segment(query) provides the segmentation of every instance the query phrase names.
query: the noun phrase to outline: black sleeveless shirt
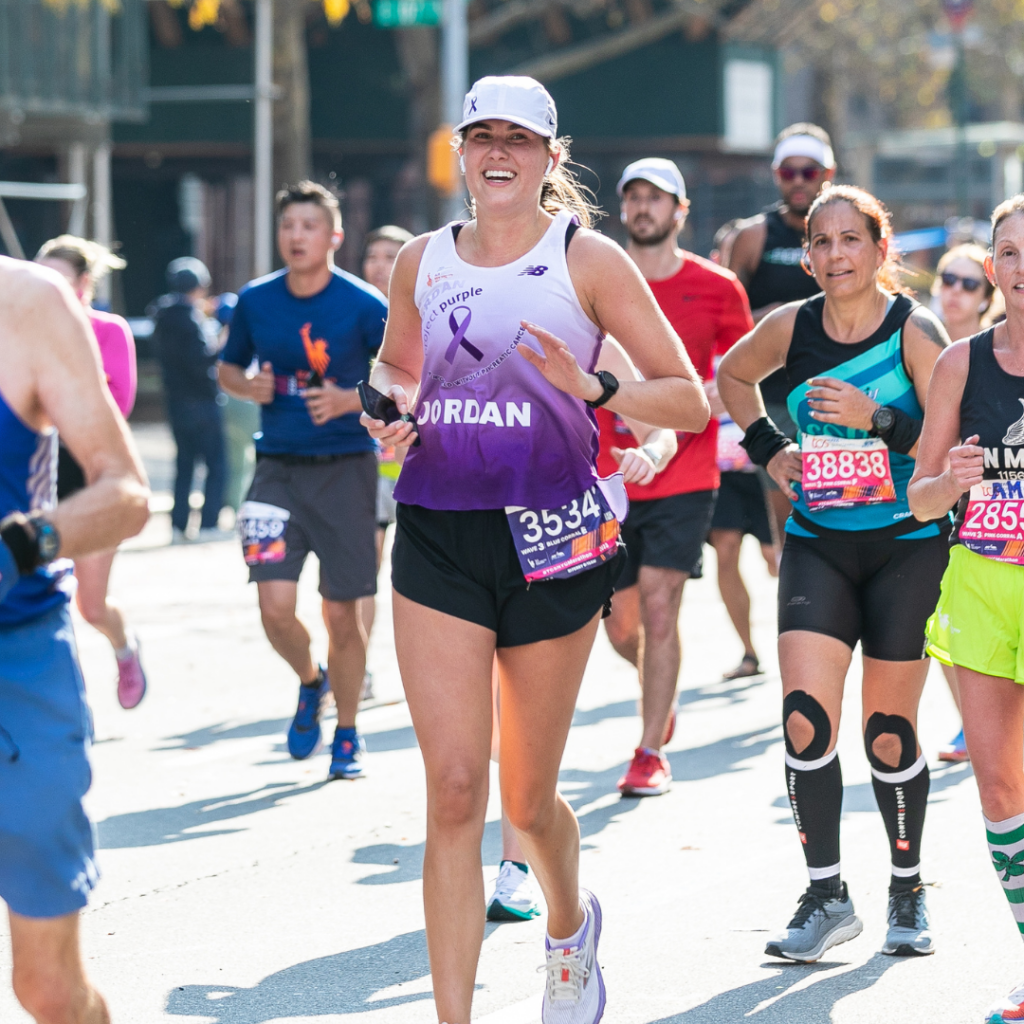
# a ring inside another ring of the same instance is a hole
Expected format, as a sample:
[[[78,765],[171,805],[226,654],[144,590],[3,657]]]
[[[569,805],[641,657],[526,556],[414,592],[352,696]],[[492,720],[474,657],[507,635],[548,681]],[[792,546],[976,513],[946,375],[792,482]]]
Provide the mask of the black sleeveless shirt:
[[[979,435],[978,445],[984,449],[984,479],[1006,481],[1024,488],[1024,376],[1009,375],[998,363],[993,351],[994,327],[970,337],[969,367],[960,405],[960,434],[962,440],[975,434]],[[956,544],[968,503],[968,494],[964,494],[959,501],[951,540]]]
[[[813,277],[807,274],[800,264],[804,241],[803,234],[787,224],[780,213],[778,204],[766,212],[767,233],[761,259],[747,287],[747,292],[751,308],[755,310],[777,302],[783,303],[808,298],[821,291]],[[784,403],[788,389],[781,369],[770,376],[759,385],[765,401],[772,403]]]

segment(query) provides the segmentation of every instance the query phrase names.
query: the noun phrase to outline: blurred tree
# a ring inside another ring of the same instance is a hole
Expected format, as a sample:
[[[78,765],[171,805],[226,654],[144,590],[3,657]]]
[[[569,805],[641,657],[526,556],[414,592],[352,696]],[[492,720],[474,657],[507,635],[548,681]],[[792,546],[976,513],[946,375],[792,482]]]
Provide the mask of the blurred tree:
[[[728,25],[727,36],[737,42],[755,42],[783,49],[790,66],[811,66],[815,77],[816,117],[840,139],[848,132],[892,128],[943,127],[953,123],[951,78],[956,70],[955,34],[939,0],[757,0]],[[966,54],[966,83],[969,121],[1021,119],[1024,90],[1024,0],[989,0],[976,4],[963,29]]]

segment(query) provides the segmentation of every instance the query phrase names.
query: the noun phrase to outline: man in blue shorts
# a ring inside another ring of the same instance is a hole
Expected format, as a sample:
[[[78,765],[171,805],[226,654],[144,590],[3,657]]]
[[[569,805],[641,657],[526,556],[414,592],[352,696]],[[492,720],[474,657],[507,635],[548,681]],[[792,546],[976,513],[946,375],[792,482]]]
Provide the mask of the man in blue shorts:
[[[377,446],[359,422],[361,405],[354,385],[369,377],[370,361],[382,342],[387,306],[379,291],[334,266],[333,257],[343,238],[337,199],[322,186],[306,181],[284,189],[277,197],[277,242],[285,269],[250,283],[240,293],[220,367],[220,384],[229,394],[261,405],[261,431],[256,436],[257,468],[247,499],[238,513],[250,582],[257,582],[263,624],[269,642],[299,676],[299,705],[288,733],[288,751],[299,760],[310,756],[321,747],[320,710],[329,690],[333,691],[338,714],[329,777],[351,779],[362,776],[362,744],[354,724],[365,670],[366,634],[357,612],[357,600],[376,593],[376,528]],[[320,561],[320,591],[329,640],[326,669],[312,660],[309,633],[296,615],[297,583],[305,558],[312,551]]]
[[[73,558],[112,548],[141,530],[148,516],[146,480],[126,427],[106,389],[96,342],[80,304],[62,278],[40,266],[0,257],[0,897],[9,909],[15,994],[37,1023],[108,1024],[106,1003],[85,977],[79,946],[78,917],[97,878],[91,827],[80,802],[92,780],[87,754],[92,727],[67,606]],[[84,473],[88,485],[56,505],[57,431]]]

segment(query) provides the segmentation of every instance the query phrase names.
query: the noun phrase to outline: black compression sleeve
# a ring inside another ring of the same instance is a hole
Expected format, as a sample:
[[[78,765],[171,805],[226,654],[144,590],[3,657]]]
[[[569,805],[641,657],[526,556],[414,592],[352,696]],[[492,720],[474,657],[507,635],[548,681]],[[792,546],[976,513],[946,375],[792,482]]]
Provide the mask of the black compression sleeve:
[[[755,421],[747,429],[744,437],[740,444],[747,452],[752,462],[764,468],[776,454],[793,442],[790,438],[783,434],[769,417],[765,416]]]
[[[907,456],[918,440],[923,429],[923,421],[915,418],[900,409],[890,406],[885,406],[894,414],[894,421],[891,427],[884,431],[878,431],[878,435],[886,444],[890,450]]]
[[[28,575],[39,566],[39,549],[37,536],[27,517],[23,513],[13,512],[0,522],[0,538],[10,551],[21,575]]]

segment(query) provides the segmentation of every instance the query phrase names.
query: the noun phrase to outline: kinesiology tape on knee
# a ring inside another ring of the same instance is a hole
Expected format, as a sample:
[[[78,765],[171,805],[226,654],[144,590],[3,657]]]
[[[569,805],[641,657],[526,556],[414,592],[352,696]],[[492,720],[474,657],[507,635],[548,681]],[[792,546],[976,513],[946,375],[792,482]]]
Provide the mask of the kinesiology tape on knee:
[[[787,694],[783,702],[783,721],[784,735],[787,752],[791,757],[807,762],[821,759],[827,751],[832,737],[832,728],[828,714],[818,701],[804,691],[798,690]],[[789,731],[789,718],[794,713],[799,713],[809,722],[815,732],[809,744],[801,750],[796,750],[792,742]]]
[[[917,756],[917,738],[911,723],[901,716],[875,713],[869,718],[865,733],[865,744],[872,771],[872,785],[890,843],[894,880],[916,878],[920,867],[920,854],[930,781],[925,755]],[[887,734],[897,736],[902,744],[900,758],[896,767],[885,763],[874,752],[873,745],[878,736]]]
[[[913,766],[918,759],[916,733],[910,722],[904,717],[897,715],[886,715],[875,711],[869,718],[865,728],[864,738],[867,757],[873,769],[883,773],[904,772]],[[899,761],[895,766],[888,764],[879,758],[874,750],[874,743],[881,735],[895,735],[900,740],[901,746]]]

